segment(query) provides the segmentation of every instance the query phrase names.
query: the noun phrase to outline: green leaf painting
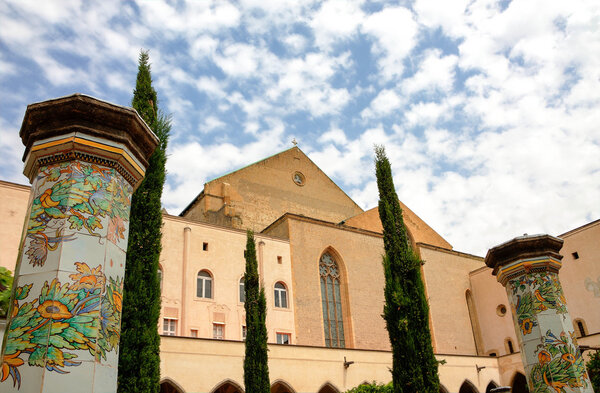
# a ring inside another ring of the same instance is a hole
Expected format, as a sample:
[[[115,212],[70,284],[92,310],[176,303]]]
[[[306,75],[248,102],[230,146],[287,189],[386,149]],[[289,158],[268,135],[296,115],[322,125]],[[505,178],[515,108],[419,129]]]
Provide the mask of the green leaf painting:
[[[541,312],[548,310],[554,310],[558,314],[563,314],[567,312],[566,301],[556,274],[550,273],[533,273],[527,274],[510,281],[509,285],[516,300],[514,307],[514,311],[519,328],[524,337],[531,333],[533,328],[538,325],[535,316]]]
[[[583,387],[588,387],[590,381],[585,368],[584,360],[579,351],[576,345],[576,339],[573,333],[567,335],[564,331],[560,333],[558,338],[549,329],[543,338],[543,344],[538,345],[537,355],[538,357],[538,363],[530,370],[530,390],[534,393],[565,393],[574,388]]]
[[[16,294],[6,341],[6,346],[1,369],[0,381],[7,381],[10,376],[14,386],[21,387],[21,374],[18,369],[27,361],[29,366],[46,368],[47,370],[63,374],[68,372],[68,367],[77,366],[81,364],[75,351],[86,351],[97,358],[106,360],[106,354],[118,349],[122,305],[123,279],[119,277],[106,278],[100,265],[92,269],[84,262],[75,262],[77,273],[69,275],[71,282],[63,284],[56,279],[43,284],[38,296],[28,301],[24,301],[33,288],[32,284],[25,285],[16,289]]]
[[[49,251],[55,250],[61,242],[75,240],[76,234],[64,234],[65,229],[77,231],[85,231],[91,235],[100,236],[99,231],[105,227],[102,223],[102,218],[108,218],[109,224],[107,239],[117,244],[124,239],[125,225],[129,218],[131,187],[114,169],[76,161],[42,167],[34,184],[38,192],[34,198],[28,222],[27,239],[25,254],[32,266],[44,266]]]

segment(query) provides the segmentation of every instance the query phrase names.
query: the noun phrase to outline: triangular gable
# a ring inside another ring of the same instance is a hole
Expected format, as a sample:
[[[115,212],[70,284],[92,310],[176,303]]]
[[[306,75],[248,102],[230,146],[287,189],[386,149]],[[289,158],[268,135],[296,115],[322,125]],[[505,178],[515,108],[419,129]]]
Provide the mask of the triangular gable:
[[[205,184],[203,192],[180,214],[191,219],[213,222],[224,225],[261,230],[285,213],[294,213],[334,222],[338,222],[349,216],[353,216],[364,211],[358,205],[296,146],[287,150],[217,178]]]

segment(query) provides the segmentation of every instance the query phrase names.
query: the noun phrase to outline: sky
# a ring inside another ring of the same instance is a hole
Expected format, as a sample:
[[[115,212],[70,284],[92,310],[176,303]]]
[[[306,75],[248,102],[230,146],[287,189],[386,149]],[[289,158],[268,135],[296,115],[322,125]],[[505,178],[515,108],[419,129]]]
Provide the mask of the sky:
[[[204,182],[292,147],[292,140],[364,210],[378,205],[373,146],[384,145],[389,156],[399,198],[459,251],[485,256],[487,249],[522,234],[548,233],[557,235],[600,218],[600,1],[417,0],[413,1],[308,0],[164,1],[2,0],[0,8],[0,179],[27,184],[22,172],[23,146],[18,136],[26,105],[78,92],[117,104],[130,106],[140,50],[148,50],[161,111],[173,117],[163,204],[170,214],[178,214],[202,190]]]

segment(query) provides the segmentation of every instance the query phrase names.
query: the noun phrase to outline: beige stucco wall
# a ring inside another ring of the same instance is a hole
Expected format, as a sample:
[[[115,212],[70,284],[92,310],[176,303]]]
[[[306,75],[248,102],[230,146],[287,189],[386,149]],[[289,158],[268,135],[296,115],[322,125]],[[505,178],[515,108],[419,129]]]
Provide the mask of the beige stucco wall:
[[[452,249],[451,245],[405,205],[400,200],[400,204],[403,212],[403,218],[413,243],[425,243],[443,248]],[[383,229],[379,216],[378,206],[345,220],[346,225],[364,229],[375,232],[382,233]]]
[[[282,381],[292,388],[294,392],[316,393],[327,383],[339,391],[345,391],[364,382],[386,383],[390,381],[391,353],[384,351],[341,349],[331,349],[301,346],[269,345],[269,374],[271,382]],[[161,341],[161,378],[175,382],[187,393],[211,392],[223,382],[228,381],[243,387],[243,363],[244,343],[162,336]],[[500,379],[497,358],[483,357],[471,357],[446,355],[436,357],[446,362],[439,369],[441,384],[450,392],[458,392],[462,383],[466,380],[470,381],[480,392],[484,392],[490,381],[497,383]],[[344,369],[344,359],[355,362]],[[198,370],[202,370],[202,377],[198,377]],[[485,367],[478,371],[476,366]]]
[[[565,241],[560,252],[563,256],[562,265],[559,276],[565,295],[571,319],[583,319],[587,329],[588,334],[600,333],[600,219],[559,236]],[[580,258],[575,259],[573,255],[575,251]]]
[[[18,255],[19,246],[24,226],[30,194],[30,187],[7,182],[0,180],[0,251],[0,266],[4,267],[14,272]]]
[[[242,340],[242,327],[245,323],[244,304],[239,301],[239,281],[243,276],[245,269],[244,251],[246,247],[246,231],[218,227],[205,223],[194,222],[178,217],[163,215],[163,250],[161,254],[160,263],[163,273],[162,304],[162,318],[174,318],[178,320],[178,334],[189,336],[191,328],[197,330],[199,337],[213,337],[213,322],[225,323],[225,339]],[[289,245],[287,241],[257,234],[255,238],[261,273],[267,300],[267,323],[269,342],[276,342],[276,332],[292,334],[292,342],[295,342],[294,321],[294,304],[289,299],[294,296],[291,273]],[[196,297],[196,285],[197,273],[202,270],[207,270],[213,276],[213,299],[208,299]],[[276,282],[283,282],[288,291],[288,308],[274,308],[274,286]],[[184,260],[186,245],[185,237],[186,227],[188,232],[187,250],[188,258]],[[207,243],[208,251],[203,251],[203,243]],[[280,256],[281,264],[277,263]]]
[[[325,346],[319,271],[318,266],[321,255],[328,249],[336,257],[342,274],[342,290],[346,347],[389,350],[389,340],[382,316],[384,299],[383,291],[384,283],[381,259],[383,252],[383,242],[380,235],[352,230],[331,224],[297,216],[292,216],[288,218],[292,265],[293,283],[295,291],[296,322],[297,344],[306,345]]]
[[[506,290],[491,273],[491,269],[485,266],[470,273],[470,281],[482,336],[482,349],[484,354],[495,353],[499,356],[510,354],[505,341],[509,338],[513,344],[514,352],[519,351],[514,325],[511,312],[511,306],[507,297]],[[503,304],[506,308],[506,313],[502,316],[497,313],[497,307]]]
[[[203,194],[185,213],[185,217],[193,220],[215,222],[243,229],[249,228],[259,232],[287,212],[299,214],[334,222],[339,222],[364,211],[353,201],[298,148],[295,147],[209,182],[205,186]],[[301,172],[305,179],[304,185],[300,186],[293,182],[294,172]],[[223,215],[233,218],[230,222]],[[206,214],[210,210],[215,214]]]
[[[521,360],[520,352],[514,354],[501,356],[498,358],[498,362],[500,374],[500,386],[512,386],[513,380],[516,374],[520,373],[524,375],[524,371],[523,364]]]
[[[462,354],[477,355],[472,328],[466,301],[466,291],[470,289],[469,272],[483,265],[483,259],[478,257],[453,251],[420,244],[419,249],[421,258],[424,262],[423,269],[427,294],[429,301],[434,340],[436,353],[451,354]]]

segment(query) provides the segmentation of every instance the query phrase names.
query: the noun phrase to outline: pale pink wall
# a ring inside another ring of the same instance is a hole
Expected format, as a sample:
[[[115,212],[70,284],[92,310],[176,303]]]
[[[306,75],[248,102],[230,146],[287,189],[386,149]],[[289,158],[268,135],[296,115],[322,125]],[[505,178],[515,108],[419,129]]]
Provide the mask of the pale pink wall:
[[[465,295],[467,289],[470,289],[469,272],[482,266],[483,259],[475,256],[426,245],[419,244],[421,257],[424,262],[423,269],[426,288],[429,303],[435,343],[435,352],[445,354],[459,354],[476,355],[475,343]]]
[[[563,266],[559,272],[559,277],[563,287],[571,319],[582,318],[587,326],[587,334],[600,333],[600,219],[559,236],[565,241],[560,252],[563,257]],[[573,255],[575,251],[580,258],[575,259]]]
[[[0,180],[1,197],[0,210],[0,266],[4,267],[14,272],[15,267],[18,254],[18,250],[24,225],[30,194],[30,187],[3,181]]]
[[[499,356],[505,355],[509,353],[506,345],[506,339],[510,337],[515,352],[519,352],[519,345],[517,340],[511,313],[511,307],[508,300],[505,288],[497,281],[496,277],[492,275],[492,270],[487,267],[483,267],[470,273],[470,279],[473,296],[478,316],[482,339],[483,353],[488,354],[493,351]],[[506,306],[506,314],[502,316],[497,314],[497,309],[500,304]]]
[[[197,330],[198,337],[213,338],[213,322],[225,322],[225,340],[242,340],[242,327],[245,323],[244,304],[239,301],[239,281],[245,270],[244,251],[246,247],[246,231],[224,228],[205,223],[194,222],[179,217],[163,215],[163,248],[160,261],[163,272],[162,307],[161,318],[176,317],[178,324],[177,335],[191,336],[191,329]],[[257,255],[263,249],[261,276],[264,284],[267,301],[267,325],[269,342],[276,342],[276,332],[290,333],[295,343],[294,314],[293,302],[289,300],[293,297],[289,245],[287,241],[256,234]],[[196,285],[197,273],[202,270],[208,270],[213,278],[212,295],[210,299],[196,297]],[[288,291],[288,308],[274,308],[274,284],[279,281],[284,282]],[[184,228],[189,228],[189,259],[184,273]],[[203,243],[208,243],[208,251],[203,251]],[[281,256],[282,264],[278,263],[277,256]]]

